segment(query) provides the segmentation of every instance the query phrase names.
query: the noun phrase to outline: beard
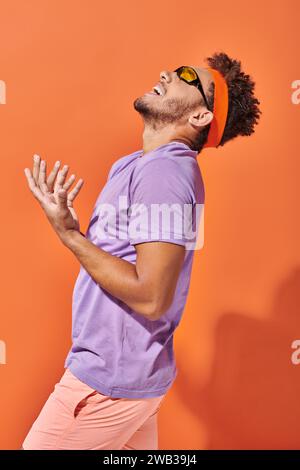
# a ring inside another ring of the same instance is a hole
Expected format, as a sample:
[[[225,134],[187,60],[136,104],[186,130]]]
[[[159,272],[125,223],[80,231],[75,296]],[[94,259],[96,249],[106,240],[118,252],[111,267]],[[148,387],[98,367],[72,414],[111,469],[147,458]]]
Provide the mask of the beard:
[[[153,95],[153,99],[143,96],[136,99],[133,103],[134,109],[143,117],[145,124],[155,129],[171,124],[181,124],[187,116],[198,104],[198,103],[193,106],[181,98],[164,98],[163,102],[159,102],[159,98]]]

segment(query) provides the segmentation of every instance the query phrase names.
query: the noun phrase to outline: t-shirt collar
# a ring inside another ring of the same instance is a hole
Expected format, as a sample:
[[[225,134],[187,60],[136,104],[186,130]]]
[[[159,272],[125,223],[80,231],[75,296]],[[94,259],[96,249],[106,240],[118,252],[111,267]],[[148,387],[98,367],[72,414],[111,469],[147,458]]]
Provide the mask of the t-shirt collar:
[[[190,155],[196,157],[198,154],[198,152],[194,150],[191,149],[186,143],[179,141],[172,141],[165,144],[163,144],[148,152],[144,155],[150,154],[150,153],[159,151],[165,147],[172,146],[182,146],[192,154]],[[139,157],[140,157],[144,156],[143,151],[143,149],[140,149],[139,152]]]

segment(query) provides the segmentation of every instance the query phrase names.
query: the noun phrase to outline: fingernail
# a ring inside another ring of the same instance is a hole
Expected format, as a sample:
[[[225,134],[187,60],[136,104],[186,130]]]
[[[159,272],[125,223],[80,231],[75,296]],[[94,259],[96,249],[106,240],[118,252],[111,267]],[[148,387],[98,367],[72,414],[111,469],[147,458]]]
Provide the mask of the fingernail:
[[[60,165],[60,161],[56,161],[55,166],[59,166]]]
[[[40,155],[34,154],[34,157],[33,157],[35,161],[38,161],[40,157],[38,156]]]

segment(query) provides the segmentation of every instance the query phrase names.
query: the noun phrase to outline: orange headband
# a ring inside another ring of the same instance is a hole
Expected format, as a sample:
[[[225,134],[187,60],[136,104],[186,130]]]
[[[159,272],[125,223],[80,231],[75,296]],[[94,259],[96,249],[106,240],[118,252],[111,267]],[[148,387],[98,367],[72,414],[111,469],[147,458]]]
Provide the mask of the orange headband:
[[[218,147],[222,137],[224,130],[226,122],[228,110],[228,89],[227,84],[224,78],[219,71],[209,67],[205,68],[212,74],[215,87],[214,92],[214,101],[213,112],[214,116],[212,120],[206,144],[205,143],[204,147]]]

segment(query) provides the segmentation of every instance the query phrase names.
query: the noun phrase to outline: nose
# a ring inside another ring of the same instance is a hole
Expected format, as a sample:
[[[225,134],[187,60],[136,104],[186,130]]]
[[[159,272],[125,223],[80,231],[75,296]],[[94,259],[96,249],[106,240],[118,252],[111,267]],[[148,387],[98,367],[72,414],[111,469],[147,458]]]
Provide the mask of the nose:
[[[166,71],[162,71],[160,74],[160,78],[163,82],[163,80],[167,82],[168,84],[171,80],[171,77],[170,72]]]

